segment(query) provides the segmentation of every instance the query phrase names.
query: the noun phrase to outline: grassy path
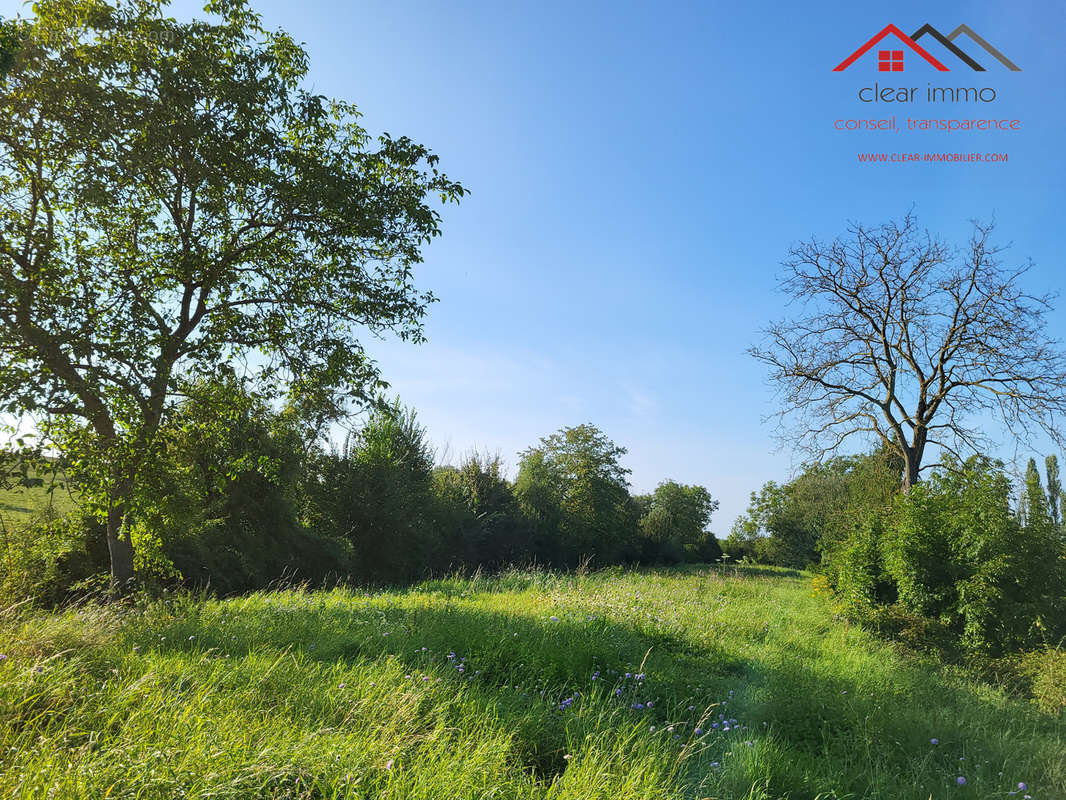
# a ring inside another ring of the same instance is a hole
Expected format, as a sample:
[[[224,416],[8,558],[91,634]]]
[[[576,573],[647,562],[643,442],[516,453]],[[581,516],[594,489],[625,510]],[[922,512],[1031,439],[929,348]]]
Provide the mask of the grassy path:
[[[494,579],[430,581],[410,590],[367,594],[338,591],[261,593],[224,601],[171,600],[137,612],[94,608],[26,619],[0,629],[0,797],[393,798],[792,798],[1061,798],[1066,797],[1066,724],[950,670],[910,658],[834,617],[825,600],[811,597],[808,578],[782,572],[693,570],[570,576],[517,572]]]

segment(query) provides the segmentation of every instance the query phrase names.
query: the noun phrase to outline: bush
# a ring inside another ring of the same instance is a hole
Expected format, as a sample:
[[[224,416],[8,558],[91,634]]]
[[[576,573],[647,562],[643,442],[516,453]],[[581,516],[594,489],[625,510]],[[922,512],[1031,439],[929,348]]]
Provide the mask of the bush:
[[[146,540],[141,542],[137,552],[148,559],[141,569],[166,584],[181,582],[190,587],[208,587],[221,595],[253,590],[283,579],[317,584],[352,572],[351,545],[303,524],[300,515],[301,486],[308,466],[302,423],[290,410],[275,412],[233,378],[189,386],[188,398],[164,432],[167,447],[154,466],[150,488],[157,496],[140,504],[146,513],[136,523]]]
[[[0,608],[26,600],[46,606],[56,606],[69,599],[74,587],[107,568],[108,558],[99,521],[73,512],[59,517],[45,517],[17,524],[0,524],[0,598]]]
[[[1031,513],[1024,526],[1011,508],[1011,484],[1000,463],[976,456],[963,463],[954,462],[899,497],[883,522],[877,515],[833,548],[829,571],[849,613],[868,616],[876,607],[896,602],[905,613],[931,619],[953,632],[963,649],[985,658],[1053,640],[1064,632],[1063,600],[1066,589],[1066,575],[1058,532],[1046,514]]]
[[[885,570],[881,551],[884,537],[884,520],[881,514],[871,513],[834,549],[834,559],[831,565],[836,590],[841,598],[845,612],[868,620],[877,606],[894,601],[896,597],[896,590]]]
[[[1025,655],[1022,667],[1030,679],[1032,696],[1039,707],[1049,713],[1060,714],[1066,710],[1066,650],[1058,649],[1049,649]]]

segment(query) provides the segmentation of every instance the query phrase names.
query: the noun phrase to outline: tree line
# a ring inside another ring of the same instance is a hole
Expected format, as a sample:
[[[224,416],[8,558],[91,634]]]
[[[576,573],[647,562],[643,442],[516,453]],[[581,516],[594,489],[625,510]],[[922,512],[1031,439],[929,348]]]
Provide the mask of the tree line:
[[[337,444],[323,443],[293,408],[277,410],[233,379],[197,385],[161,431],[156,457],[142,475],[137,516],[127,520],[140,585],[202,587],[226,594],[261,588],[276,581],[400,583],[452,570],[496,569],[521,563],[560,568],[617,564],[669,564],[720,559],[722,550],[707,526],[718,504],[704,487],[663,480],[650,495],[632,495],[621,458],[627,453],[591,423],[562,428],[520,454],[516,476],[511,480],[499,455],[472,452],[453,464],[435,464],[433,447],[415,412],[397,402],[373,404],[360,425]],[[6,529],[4,595],[13,601],[29,596],[54,604],[107,581],[106,521],[78,502],[70,512]],[[81,485],[96,479],[91,466],[78,460],[36,461],[36,469],[26,470],[31,453],[8,450],[6,476],[10,486],[22,475],[59,475],[59,485],[45,477],[45,484],[78,500]]]

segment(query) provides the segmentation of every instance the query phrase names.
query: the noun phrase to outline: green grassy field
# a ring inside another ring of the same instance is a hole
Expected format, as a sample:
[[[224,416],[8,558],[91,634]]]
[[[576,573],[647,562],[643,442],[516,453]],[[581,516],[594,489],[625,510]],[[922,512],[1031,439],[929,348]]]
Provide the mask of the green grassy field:
[[[409,590],[361,594],[347,590],[263,593],[219,602],[177,598],[137,610],[93,607],[6,621],[0,636],[0,796],[23,798],[513,798],[921,798],[1066,798],[1066,723],[944,667],[910,657],[837,618],[825,599],[812,596],[809,577],[777,570],[694,570],[633,573],[620,571],[566,576],[522,571],[491,579],[431,581]]]
[[[61,476],[47,475],[39,476],[31,472],[30,478],[41,478],[42,486],[13,485],[7,488],[0,486],[0,521],[9,526],[17,526],[47,517],[63,515],[76,506],[66,486],[65,480]]]

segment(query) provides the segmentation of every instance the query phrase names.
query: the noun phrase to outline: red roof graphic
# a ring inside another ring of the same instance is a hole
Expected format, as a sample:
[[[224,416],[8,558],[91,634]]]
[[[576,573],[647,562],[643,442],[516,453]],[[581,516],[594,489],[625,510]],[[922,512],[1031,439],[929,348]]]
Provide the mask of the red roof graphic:
[[[893,24],[889,24],[882,30],[832,70],[839,71],[844,70],[888,35],[893,34],[935,68],[940,71],[949,71],[949,69]]]

